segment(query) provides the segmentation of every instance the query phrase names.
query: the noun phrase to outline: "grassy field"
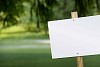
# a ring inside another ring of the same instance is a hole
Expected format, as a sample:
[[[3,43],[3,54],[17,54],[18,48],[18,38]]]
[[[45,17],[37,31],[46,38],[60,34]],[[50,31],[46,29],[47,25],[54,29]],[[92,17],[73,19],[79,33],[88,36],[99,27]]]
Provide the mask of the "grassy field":
[[[0,45],[1,49],[0,47],[0,67],[74,67],[76,65],[75,60],[75,58],[62,59],[58,59],[52,60],[51,57],[50,48],[49,43],[41,43],[39,40],[38,43],[35,39],[35,42],[33,39],[33,42],[31,38],[31,40],[27,39],[29,40],[26,39],[26,41],[22,39],[23,40],[14,40],[14,41],[10,39],[11,40],[5,40],[5,42],[3,41],[2,45],[1,43]],[[34,45],[38,46],[34,48],[30,47],[21,47],[19,46],[24,46],[27,45],[36,46]],[[8,43],[5,43],[6,41]],[[42,46],[42,47],[39,46],[43,45]],[[9,46],[11,47],[6,47]],[[29,43],[30,42],[32,43]],[[20,47],[17,47],[18,46]]]
[[[41,42],[41,38],[40,40],[28,39],[19,39],[21,40],[13,39],[15,40],[11,39],[8,40],[6,39],[2,40],[0,40],[0,67],[77,67],[76,64],[76,58],[69,58],[57,59],[53,59],[52,61],[51,57],[51,53],[50,49],[49,42]],[[83,57],[84,61],[84,67],[100,67],[100,56],[98,55],[96,56],[91,56]],[[47,38],[46,40],[48,41]],[[35,45],[35,49],[34,47]],[[25,47],[22,47],[23,46]]]
[[[48,35],[44,35],[43,33],[39,33],[27,32],[24,32],[20,33],[1,33],[0,36],[0,67],[77,67],[76,58],[70,58],[56,59],[52,59],[51,56],[50,46]],[[84,63],[84,67],[100,67],[100,55],[96,55],[98,56],[91,56],[83,57]]]

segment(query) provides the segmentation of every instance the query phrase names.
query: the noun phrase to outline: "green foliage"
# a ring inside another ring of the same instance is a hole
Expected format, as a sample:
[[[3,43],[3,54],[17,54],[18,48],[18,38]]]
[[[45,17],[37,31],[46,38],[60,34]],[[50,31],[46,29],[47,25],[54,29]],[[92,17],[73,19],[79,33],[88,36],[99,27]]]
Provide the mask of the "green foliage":
[[[97,8],[98,12],[100,12],[100,0],[96,0]]]
[[[70,15],[71,11],[76,10],[74,11],[78,11],[79,16],[83,16],[94,15],[94,13],[96,14],[97,9],[99,14],[100,6],[100,1],[98,0],[9,0],[11,1],[7,0],[0,0],[0,29],[2,25],[4,27],[2,28],[7,27],[18,24],[19,23],[22,21],[24,22],[23,25],[26,22],[30,22],[28,23],[27,24],[27,28],[29,29],[28,31],[32,30],[34,28],[35,30],[35,31],[39,32],[37,31],[41,31],[41,29],[46,31],[47,33],[48,28],[47,30],[48,26],[47,28],[47,21],[53,20],[62,19],[70,18]],[[24,4],[26,3],[27,5]],[[33,28],[32,25],[34,26]],[[24,15],[24,19],[23,17]]]
[[[3,21],[3,27],[6,27],[17,24],[18,20],[19,22],[19,17],[23,14],[24,10],[23,12],[23,1],[21,0],[9,0],[11,1],[7,0],[0,0],[0,19],[1,17],[0,21]]]
[[[56,6],[53,8],[54,20],[58,20],[71,18],[71,14],[70,16],[72,10],[74,9],[73,5],[74,7],[74,0],[57,0],[58,4],[58,6]]]
[[[77,12],[78,10],[79,16],[85,16],[90,14],[91,12],[89,11],[92,11],[95,5],[94,4],[94,0],[75,0],[76,8]]]
[[[34,10],[36,18],[37,18],[37,22],[36,20],[37,24],[37,28],[39,32],[40,28],[40,23],[45,25],[43,26],[46,27],[45,29],[47,29],[47,24],[46,22],[50,20],[52,20],[53,15],[53,11],[52,10],[53,6],[57,4],[57,1],[55,0],[48,0],[50,1],[46,0],[34,0],[31,4],[31,12],[30,10],[31,14],[30,12],[32,18],[32,10]]]

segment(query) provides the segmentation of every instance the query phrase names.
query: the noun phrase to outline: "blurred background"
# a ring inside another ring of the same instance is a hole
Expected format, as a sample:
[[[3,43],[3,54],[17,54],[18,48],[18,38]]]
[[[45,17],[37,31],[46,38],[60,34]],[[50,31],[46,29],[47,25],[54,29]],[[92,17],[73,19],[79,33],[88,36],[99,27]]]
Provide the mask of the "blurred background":
[[[100,0],[0,0],[0,67],[77,67],[76,58],[68,58],[51,60],[51,53],[49,39],[47,22],[49,21],[56,20],[67,19],[71,18],[71,15],[70,15],[72,11],[76,11],[78,12],[78,16],[81,17],[89,16],[98,15],[100,14]],[[99,61],[100,57],[99,55],[95,56],[91,56],[83,57],[84,61],[84,67],[100,67],[100,63],[99,65],[100,59]]]

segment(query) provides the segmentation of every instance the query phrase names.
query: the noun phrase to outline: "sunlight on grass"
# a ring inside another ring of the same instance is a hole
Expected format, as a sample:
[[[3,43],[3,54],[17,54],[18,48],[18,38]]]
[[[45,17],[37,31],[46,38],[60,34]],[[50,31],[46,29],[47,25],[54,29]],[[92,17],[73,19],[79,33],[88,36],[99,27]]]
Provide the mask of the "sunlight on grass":
[[[26,31],[22,25],[16,25],[11,27],[10,27],[2,30],[1,33],[8,33],[21,32],[25,32]]]
[[[17,33],[5,34],[0,34],[0,39],[46,39],[44,38],[48,39],[48,35],[46,35],[42,32],[38,33],[32,32],[25,32],[23,33]]]
[[[43,32],[37,32],[39,33],[35,32],[26,32],[26,29],[22,26],[24,25],[18,25],[4,29],[0,32],[0,39],[8,38],[7,39],[9,38],[12,39],[16,38],[21,39],[19,38],[25,39],[23,38],[31,39],[29,38],[33,39],[37,38],[35,39],[40,38],[48,38],[48,35],[45,35],[45,32],[41,31]]]

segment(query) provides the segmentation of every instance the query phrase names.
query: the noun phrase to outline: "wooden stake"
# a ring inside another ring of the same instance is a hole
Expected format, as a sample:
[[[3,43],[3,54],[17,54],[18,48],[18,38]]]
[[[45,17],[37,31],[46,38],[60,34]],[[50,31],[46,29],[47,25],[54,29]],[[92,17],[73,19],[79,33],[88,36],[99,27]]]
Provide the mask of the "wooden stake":
[[[77,67],[83,67],[83,61],[82,57],[78,56],[77,59]],[[74,22],[75,17],[76,18],[78,18],[78,13],[76,12],[71,12],[71,15]],[[78,54],[78,53],[77,52],[77,54]]]
[[[72,19],[77,18],[78,18],[78,13],[76,12],[71,12],[71,15]]]
[[[82,57],[78,56],[77,59],[77,67],[83,67],[83,61]]]

